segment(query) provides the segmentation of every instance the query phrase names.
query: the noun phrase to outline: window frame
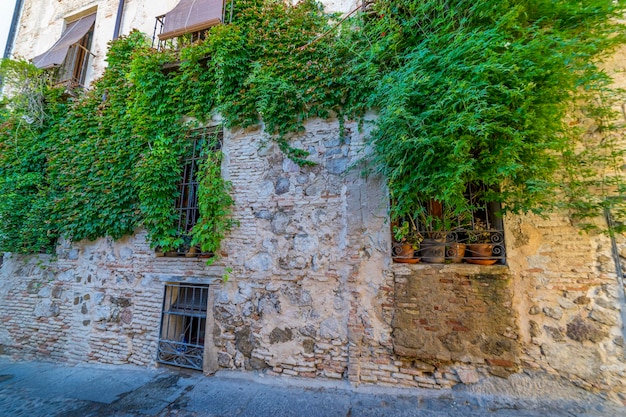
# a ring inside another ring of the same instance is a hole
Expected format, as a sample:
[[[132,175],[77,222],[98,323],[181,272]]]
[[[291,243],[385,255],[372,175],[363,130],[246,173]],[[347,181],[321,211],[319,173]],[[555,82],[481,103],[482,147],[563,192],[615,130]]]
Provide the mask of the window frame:
[[[157,362],[170,365],[203,371],[205,349],[207,342],[208,302],[210,297],[208,284],[180,283],[166,283],[164,289],[157,352]]]
[[[208,252],[202,252],[198,244],[191,247],[191,239],[190,232],[200,219],[198,200],[199,194],[199,180],[197,176],[200,166],[207,158],[207,152],[222,149],[224,131],[221,126],[206,126],[188,130],[184,139],[190,141],[187,154],[182,157],[180,179],[177,188],[178,193],[174,207],[177,214],[176,227],[178,236],[185,241],[178,249],[165,252],[157,250],[157,256],[196,258],[209,258],[215,254]]]
[[[416,263],[421,262],[435,264],[467,263],[482,265],[506,265],[506,254],[504,224],[501,214],[501,203],[481,200],[481,196],[487,191],[487,187],[477,184],[470,184],[467,188],[465,196],[472,210],[465,219],[448,215],[444,204],[434,200],[424,201],[412,216],[404,216],[391,223],[392,260],[398,263]]]
[[[60,85],[64,84],[70,88],[84,88],[89,64],[90,58],[95,56],[91,51],[95,28],[95,22],[84,36],[76,43],[69,47],[65,58],[62,64],[55,68],[53,79],[55,85]]]

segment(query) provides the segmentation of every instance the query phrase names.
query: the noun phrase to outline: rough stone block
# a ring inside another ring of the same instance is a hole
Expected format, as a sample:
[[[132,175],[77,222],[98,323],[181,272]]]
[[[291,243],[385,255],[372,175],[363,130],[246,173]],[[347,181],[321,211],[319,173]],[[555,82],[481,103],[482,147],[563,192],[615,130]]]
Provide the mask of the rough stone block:
[[[614,312],[609,311],[599,308],[593,308],[589,316],[593,320],[606,325],[610,326],[614,326],[617,324],[618,320]]]
[[[543,310],[544,314],[549,317],[553,318],[557,320],[560,320],[563,315],[563,312],[561,308],[557,307],[544,307]]]
[[[590,321],[584,319],[576,315],[567,325],[567,329],[566,333],[569,338],[581,342],[587,340],[596,343],[607,337],[608,337],[608,332],[604,330],[596,324]]]

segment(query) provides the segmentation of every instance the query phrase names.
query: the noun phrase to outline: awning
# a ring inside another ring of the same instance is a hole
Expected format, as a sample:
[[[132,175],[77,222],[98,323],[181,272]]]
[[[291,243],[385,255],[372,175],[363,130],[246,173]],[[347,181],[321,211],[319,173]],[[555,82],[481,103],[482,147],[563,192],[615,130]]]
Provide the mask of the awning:
[[[181,0],[172,10],[165,15],[163,30],[159,37],[162,40],[174,38],[187,33],[191,33],[206,29],[222,22],[223,4],[223,0]]]
[[[68,24],[60,39],[46,52],[32,59],[33,64],[40,69],[44,69],[54,67],[62,64],[67,54],[70,47],[80,41],[89,31],[94,24],[96,18],[96,14],[91,14]]]

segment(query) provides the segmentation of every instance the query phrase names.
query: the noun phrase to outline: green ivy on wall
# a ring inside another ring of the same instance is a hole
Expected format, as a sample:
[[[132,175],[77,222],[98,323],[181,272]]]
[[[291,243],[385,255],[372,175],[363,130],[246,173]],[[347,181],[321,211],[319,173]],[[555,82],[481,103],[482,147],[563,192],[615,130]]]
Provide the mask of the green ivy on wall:
[[[559,173],[572,162],[563,157],[576,153],[581,133],[564,122],[566,115],[585,101],[590,106],[607,86],[608,76],[596,65],[617,45],[624,42],[623,28],[618,19],[624,13],[624,2],[594,0],[582,2],[533,0],[519,1],[378,1],[372,24],[366,26],[364,38],[372,44],[365,59],[357,60],[365,79],[369,74],[373,93],[368,96],[370,106],[379,108],[379,117],[373,139],[376,165],[389,180],[397,215],[410,212],[431,199],[443,202],[459,215],[471,204],[463,196],[468,182],[499,188],[500,192],[485,196],[489,201],[500,201],[512,212],[544,211],[557,205],[563,178]],[[606,102],[586,108],[589,117],[596,117],[591,107],[608,109],[610,105]]]
[[[190,118],[201,123],[220,113],[226,127],[263,125],[289,157],[300,164],[308,164],[306,151],[290,146],[289,136],[303,129],[303,122],[312,117],[358,118],[371,109],[379,115],[371,138],[373,165],[386,177],[395,203],[393,217],[415,210],[423,200],[435,199],[461,214],[470,205],[463,195],[468,182],[500,187],[501,191],[485,197],[517,212],[548,210],[563,202],[587,212],[597,211],[604,199],[553,198],[566,177],[574,191],[590,185],[580,178],[581,153],[577,151],[581,135],[564,120],[582,101],[589,103],[611,91],[607,75],[595,65],[624,40],[618,18],[626,9],[624,1],[590,0],[583,2],[548,0],[503,1],[431,0],[396,1],[380,0],[346,19],[326,14],[317,2],[306,0],[293,6],[278,0],[235,0],[231,22],[211,28],[204,40],[184,46],[178,52],[150,49],[144,35],[135,32],[111,44],[106,72],[82,95],[69,99],[45,82],[45,75],[24,62],[3,60],[1,69],[10,93],[0,111],[0,251],[25,252],[51,251],[59,235],[75,240],[125,236],[143,225],[153,246],[171,250],[183,243],[175,228],[177,188]],[[189,234],[206,251],[216,251],[233,224],[231,213],[233,201],[220,174],[221,152],[207,150],[207,160],[200,169],[200,221]],[[611,103],[583,106],[589,116],[605,115]],[[607,163],[619,163],[621,150],[612,148]],[[164,70],[164,64],[180,63],[174,71]]]

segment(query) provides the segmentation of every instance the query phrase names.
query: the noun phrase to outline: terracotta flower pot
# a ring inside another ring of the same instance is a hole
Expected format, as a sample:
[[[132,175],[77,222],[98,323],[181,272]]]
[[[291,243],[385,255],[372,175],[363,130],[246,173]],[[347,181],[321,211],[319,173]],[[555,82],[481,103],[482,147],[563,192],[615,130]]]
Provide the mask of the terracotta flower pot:
[[[453,263],[461,263],[465,255],[466,249],[466,244],[462,243],[454,242],[448,244],[446,250],[446,259],[451,261]]]
[[[493,265],[498,261],[495,259],[488,259],[492,257],[493,244],[489,243],[474,243],[467,245],[467,252],[469,252],[469,256],[466,256],[465,260],[469,263],[483,265]]]
[[[403,263],[417,263],[420,259],[415,257],[415,250],[411,244],[395,244],[393,250],[393,258],[394,262]]]

